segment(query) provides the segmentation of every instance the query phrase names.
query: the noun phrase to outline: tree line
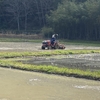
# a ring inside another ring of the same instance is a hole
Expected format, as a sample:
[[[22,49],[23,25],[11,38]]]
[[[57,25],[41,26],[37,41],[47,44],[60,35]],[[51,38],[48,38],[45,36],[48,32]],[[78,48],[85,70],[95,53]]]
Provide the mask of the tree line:
[[[61,38],[70,39],[88,40],[100,40],[100,0],[65,0],[60,4],[59,4],[57,9],[55,11],[51,11],[51,15],[49,16],[47,16],[48,22],[48,27],[52,27],[53,28],[55,32],[59,34]]]
[[[46,19],[45,14],[49,14],[50,10],[53,10],[57,8],[58,2],[62,1],[60,0],[0,0],[0,29],[6,29],[19,30],[17,31],[22,30],[26,30],[24,31],[29,30],[38,29],[44,26],[45,24],[46,26]]]
[[[41,32],[45,34],[45,36],[49,36],[54,33],[58,33],[60,38],[66,39],[70,39],[89,40],[99,40],[100,38],[100,0],[0,0],[0,30],[16,30],[20,31],[21,30],[25,31],[32,30],[42,30]]]

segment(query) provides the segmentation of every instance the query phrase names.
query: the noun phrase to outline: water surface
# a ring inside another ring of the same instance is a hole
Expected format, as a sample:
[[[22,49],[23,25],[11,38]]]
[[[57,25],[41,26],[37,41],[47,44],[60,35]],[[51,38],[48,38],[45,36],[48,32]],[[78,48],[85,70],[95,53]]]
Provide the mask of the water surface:
[[[41,73],[31,72],[16,70],[12,69],[0,68],[0,100],[100,100],[100,83],[99,81],[95,81],[91,80],[81,79],[69,77],[53,75],[50,75]]]

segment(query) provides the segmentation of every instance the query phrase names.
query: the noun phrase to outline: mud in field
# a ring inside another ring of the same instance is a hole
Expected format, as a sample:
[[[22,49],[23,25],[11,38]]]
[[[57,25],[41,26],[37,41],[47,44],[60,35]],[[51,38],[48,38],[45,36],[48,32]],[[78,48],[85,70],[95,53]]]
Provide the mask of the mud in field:
[[[41,44],[39,43],[23,42],[0,42],[0,51],[36,51],[41,50]]]
[[[72,77],[64,77],[52,74],[52,75],[34,72],[32,72],[17,70],[10,68],[1,68],[0,66],[0,91],[1,89],[0,96],[0,100],[99,100],[100,98],[100,82],[98,81],[81,79]],[[54,65],[60,67],[79,68],[84,70],[89,69],[94,71],[96,70],[100,70],[100,54],[78,54],[76,55],[61,55],[45,57],[34,57],[12,58],[10,59],[15,59],[19,61],[20,61],[20,59],[25,63],[35,64]],[[35,43],[21,42],[15,43],[17,42],[0,42],[0,52],[5,51],[15,51],[19,52],[26,51],[40,51],[41,45],[40,43]],[[66,49],[89,49],[90,47],[80,46],[70,45],[66,45]],[[100,49],[99,47],[91,47],[93,49]],[[45,52],[46,50],[42,51]]]
[[[41,51],[42,42],[41,40],[41,43],[37,43],[27,42],[0,42],[0,51]],[[90,46],[76,45],[65,45],[66,49],[65,47],[65,50],[78,49],[100,49],[100,47],[96,47],[92,46],[94,47]],[[44,50],[43,50],[44,52],[46,51]]]
[[[23,63],[27,63],[39,65],[53,65],[59,67],[65,67],[72,68],[76,68],[84,70],[88,70],[95,71],[100,70],[100,54],[79,54],[75,55],[61,55],[49,57],[35,57],[31,58]]]
[[[27,62],[26,60],[25,63],[38,64],[53,65],[60,67],[78,68],[80,69],[87,70],[85,69],[95,70],[99,70],[100,68],[100,54],[79,54],[77,55],[63,55],[48,57],[34,57],[30,58]],[[22,51],[41,51],[41,47],[41,43],[24,42],[23,42],[0,42],[0,51],[19,51],[17,52]],[[66,49],[66,50],[77,49],[100,49],[100,47],[85,46],[79,45],[65,45]],[[44,53],[45,51],[46,50],[42,50]]]

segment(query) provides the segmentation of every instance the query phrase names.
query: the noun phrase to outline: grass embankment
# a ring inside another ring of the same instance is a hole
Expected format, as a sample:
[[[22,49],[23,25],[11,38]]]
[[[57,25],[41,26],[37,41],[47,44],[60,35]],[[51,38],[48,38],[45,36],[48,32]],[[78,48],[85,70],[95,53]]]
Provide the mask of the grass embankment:
[[[9,52],[11,51],[5,52],[0,52],[0,58],[10,58],[19,57],[32,56],[48,56],[57,55],[61,55],[74,54],[83,54],[96,53],[100,53],[100,50],[98,49],[94,50],[49,50],[51,51],[45,50],[45,53],[44,51],[40,51],[28,52]]]
[[[43,40],[35,39],[31,39],[25,38],[27,39],[23,38],[19,37],[21,38],[0,38],[0,42],[34,42],[39,43]]]
[[[25,64],[22,62],[18,60],[17,60],[16,56],[17,57],[19,58],[17,59],[23,59],[23,56],[25,60],[25,56],[27,59],[27,56],[45,56],[60,55],[75,54],[80,54],[95,53],[100,53],[100,50],[56,50],[46,51],[45,49],[45,52],[39,51],[41,52],[0,52],[0,66],[3,67],[14,68],[24,70],[32,71],[43,72],[53,74],[58,74],[60,75],[71,76],[85,78],[89,79],[100,80],[100,70],[98,71],[96,71],[92,72],[88,70],[84,71],[79,69],[71,69],[67,68],[67,65],[66,68],[62,68],[54,66],[48,65],[49,66],[45,65],[39,65]],[[12,57],[13,59],[11,59]],[[16,61],[15,59],[16,58]]]
[[[5,60],[1,60],[0,63],[1,66],[3,67],[12,68],[24,70],[32,71],[43,72],[51,74],[55,74],[69,76],[77,77],[90,79],[99,80],[100,80],[100,71],[92,72],[88,70],[86,71],[81,70],[77,69],[72,69],[64,68],[60,68],[55,66],[47,65],[49,66],[45,65],[37,65],[39,66],[35,65],[28,64],[24,64],[21,62],[14,61],[8,60],[9,61]]]

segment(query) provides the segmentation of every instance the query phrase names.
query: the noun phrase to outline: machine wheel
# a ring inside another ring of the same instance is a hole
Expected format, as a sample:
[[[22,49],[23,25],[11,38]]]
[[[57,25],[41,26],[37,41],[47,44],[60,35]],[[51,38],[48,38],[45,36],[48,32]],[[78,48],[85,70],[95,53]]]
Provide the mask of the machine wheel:
[[[51,49],[51,46],[48,46],[48,49]]]
[[[43,46],[40,48],[45,49],[45,47]]]
[[[54,47],[54,49],[58,49],[59,47],[57,43]]]

